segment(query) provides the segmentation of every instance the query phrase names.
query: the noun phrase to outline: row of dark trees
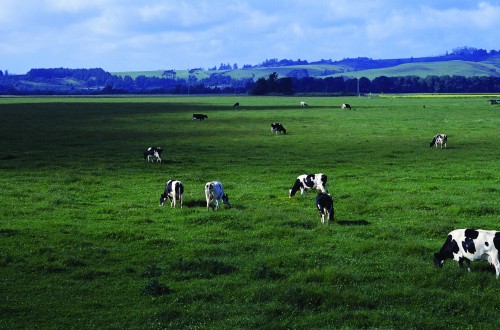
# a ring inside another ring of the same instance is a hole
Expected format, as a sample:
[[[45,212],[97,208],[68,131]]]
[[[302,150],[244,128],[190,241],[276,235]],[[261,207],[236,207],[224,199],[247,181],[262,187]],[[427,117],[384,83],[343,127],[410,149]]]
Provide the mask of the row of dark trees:
[[[284,78],[278,78],[276,73],[272,73],[267,79],[263,78],[258,79],[249,90],[250,94],[257,95],[282,94],[286,95],[315,93],[334,94],[401,93],[500,93],[500,77],[495,77],[483,76],[477,77],[451,76],[447,75],[443,76],[428,76],[424,78],[416,76],[391,77],[383,76],[377,77],[372,80],[365,77],[346,79],[342,77],[317,78],[307,77],[299,79],[286,77]]]
[[[370,80],[366,77],[356,78],[337,77],[319,78],[310,77],[306,74],[297,74],[292,77],[280,77],[274,72],[266,78],[259,78],[255,82],[253,78],[237,79],[215,73],[206,78],[198,80],[194,74],[190,74],[188,79],[178,79],[174,72],[165,71],[163,77],[147,77],[143,75],[139,76],[134,79],[129,76],[124,77],[113,75],[101,69],[32,69],[25,75],[0,75],[0,94],[125,94],[130,93],[161,94],[196,94],[247,93],[255,95],[286,95],[314,93],[319,94],[352,94],[383,93],[500,93],[500,77],[485,76],[467,77],[454,75],[436,76],[431,75],[426,77],[410,76],[393,77],[381,76]]]

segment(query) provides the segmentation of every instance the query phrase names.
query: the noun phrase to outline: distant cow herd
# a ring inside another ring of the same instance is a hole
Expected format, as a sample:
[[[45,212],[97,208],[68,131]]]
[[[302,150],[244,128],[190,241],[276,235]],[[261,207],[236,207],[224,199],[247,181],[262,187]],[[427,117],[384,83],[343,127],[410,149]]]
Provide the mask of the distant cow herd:
[[[446,240],[440,251],[434,254],[434,262],[437,267],[442,267],[446,259],[456,260],[461,267],[465,261],[466,269],[470,271],[470,261],[488,261],[495,269],[497,280],[500,276],[500,232],[477,229],[458,229],[449,233]],[[289,198],[294,197],[299,190],[303,194],[308,190],[314,190],[318,192],[314,202],[319,212],[322,224],[328,224],[334,220],[334,201],[327,188],[327,176],[321,172],[317,174],[304,174],[298,176],[289,191]],[[225,192],[221,182],[217,181],[206,182],[204,189],[207,209],[219,210],[221,204],[230,205],[228,196]],[[160,197],[160,206],[164,205],[167,198],[174,209],[178,203],[183,209],[184,191],[184,184],[178,180],[168,180],[164,191]],[[144,158],[149,162],[162,162],[161,156],[163,149],[159,147],[151,146],[144,153]],[[447,134],[440,133],[435,135],[430,143],[430,148],[434,147],[447,148]],[[276,122],[271,124],[271,134],[286,133],[286,129],[281,123]],[[193,114],[192,119],[201,121],[209,117],[203,114]],[[342,104],[341,109],[352,109],[349,104]],[[301,100],[300,107],[308,107],[307,102]],[[232,106],[239,107],[239,101]]]

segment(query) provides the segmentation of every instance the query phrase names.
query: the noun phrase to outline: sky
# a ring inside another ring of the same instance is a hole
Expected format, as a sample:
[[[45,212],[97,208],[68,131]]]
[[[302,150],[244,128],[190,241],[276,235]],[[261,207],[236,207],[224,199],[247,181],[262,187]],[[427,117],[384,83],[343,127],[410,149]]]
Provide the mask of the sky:
[[[221,63],[242,66],[246,64],[256,65],[272,58],[314,61],[324,59],[341,60],[345,58],[366,57],[376,59],[405,58],[442,55],[457,48],[466,46],[489,50],[500,50],[500,0],[286,0],[21,0],[0,0],[0,70],[15,74],[23,74],[34,68],[101,68],[110,72],[163,70],[219,67]]]

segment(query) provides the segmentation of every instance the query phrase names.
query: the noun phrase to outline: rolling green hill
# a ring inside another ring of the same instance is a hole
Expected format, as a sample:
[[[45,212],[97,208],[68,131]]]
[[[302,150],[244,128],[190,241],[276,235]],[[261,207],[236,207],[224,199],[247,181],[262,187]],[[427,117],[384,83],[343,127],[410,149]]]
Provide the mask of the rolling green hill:
[[[366,77],[370,79],[380,76],[416,76],[425,77],[431,75],[441,76],[446,75],[458,75],[467,77],[478,76],[500,76],[500,56],[497,55],[489,57],[483,61],[478,62],[474,61],[458,60],[426,61],[420,62],[416,58],[415,62],[410,63],[396,64],[405,60],[379,60],[382,61],[392,61],[394,65],[382,68],[360,70],[356,61],[345,63],[337,62],[333,64],[315,64],[268,67],[254,67],[250,69],[222,70],[198,70],[194,71],[194,76],[199,80],[210,77],[212,75],[228,76],[234,79],[245,79],[252,78],[255,80],[262,77],[268,77],[271,73],[276,72],[281,77],[295,77],[302,78],[307,76],[321,78],[340,76],[344,76],[352,78]],[[147,77],[162,77],[163,71],[161,70],[151,71],[115,72],[113,74],[123,77],[127,75],[133,78],[143,75]],[[177,78],[186,79],[188,75],[188,70],[176,70]]]

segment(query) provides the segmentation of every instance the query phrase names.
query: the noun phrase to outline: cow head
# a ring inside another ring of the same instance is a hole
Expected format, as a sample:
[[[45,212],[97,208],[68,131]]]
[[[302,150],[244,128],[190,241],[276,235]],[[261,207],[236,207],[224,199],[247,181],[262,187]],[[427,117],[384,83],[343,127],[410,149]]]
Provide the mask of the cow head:
[[[222,195],[222,199],[223,203],[229,206],[230,206],[229,200],[228,198],[228,194],[223,193],[225,194]]]
[[[434,256],[434,262],[435,266],[441,268],[443,265],[445,261],[443,258],[442,260],[439,253],[435,253]]]
[[[164,193],[160,196],[160,206],[163,206],[165,202],[168,197],[168,195]]]

